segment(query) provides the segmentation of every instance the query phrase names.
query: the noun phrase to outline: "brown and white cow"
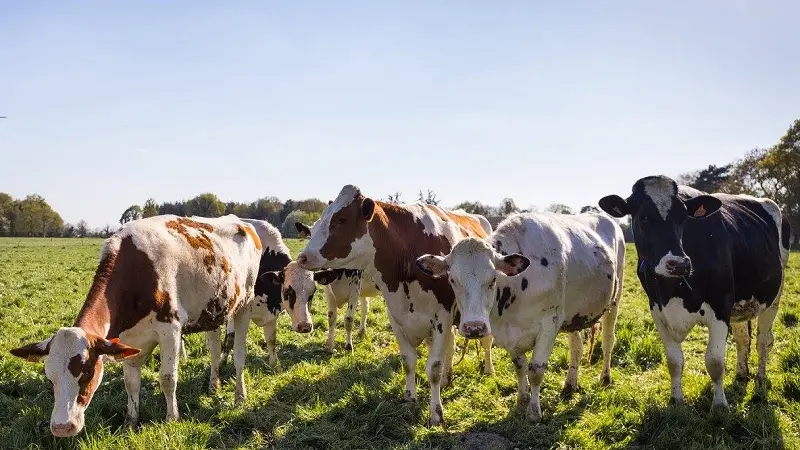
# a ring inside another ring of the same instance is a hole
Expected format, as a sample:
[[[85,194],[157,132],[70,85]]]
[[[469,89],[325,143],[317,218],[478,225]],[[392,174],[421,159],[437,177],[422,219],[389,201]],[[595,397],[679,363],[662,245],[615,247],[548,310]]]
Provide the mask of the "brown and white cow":
[[[444,422],[440,394],[442,376],[447,380],[451,377],[453,353],[454,292],[447,279],[439,279],[426,275],[417,268],[414,260],[424,254],[446,254],[460,240],[466,237],[485,238],[491,228],[486,220],[461,212],[446,211],[436,206],[423,204],[401,205],[389,204],[364,197],[356,186],[345,185],[336,199],[324,210],[320,219],[312,228],[309,242],[296,260],[303,267],[310,270],[326,268],[352,268],[362,270],[366,278],[373,280],[380,289],[386,302],[391,326],[400,347],[406,382],[405,399],[411,401],[416,401],[415,371],[417,358],[416,349],[426,337],[432,337],[426,371],[431,387],[430,422],[433,426]]]
[[[245,359],[245,340],[250,319],[249,314],[261,251],[261,242],[252,226],[233,216],[212,219],[196,217],[189,218],[166,215],[132,221],[104,242],[93,283],[73,326],[60,328],[54,335],[42,341],[11,350],[13,355],[33,361],[46,357],[45,372],[54,388],[54,406],[51,417],[51,432],[58,437],[74,436],[83,429],[85,411],[102,379],[104,359],[123,359],[124,377],[128,400],[127,411],[131,424],[138,421],[139,399],[141,380],[140,368],[157,344],[161,349],[160,385],[166,399],[168,421],[179,417],[176,396],[178,355],[182,333],[217,330],[227,319],[232,319],[237,332],[234,344],[234,359],[237,380],[235,400],[238,405],[246,396],[243,374]]]

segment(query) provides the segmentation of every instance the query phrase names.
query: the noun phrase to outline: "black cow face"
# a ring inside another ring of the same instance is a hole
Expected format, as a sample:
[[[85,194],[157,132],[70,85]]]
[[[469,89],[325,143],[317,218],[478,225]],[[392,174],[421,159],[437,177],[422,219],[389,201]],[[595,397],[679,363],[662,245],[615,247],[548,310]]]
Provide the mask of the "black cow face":
[[[640,263],[651,269],[658,275],[669,278],[689,276],[692,270],[691,261],[686,255],[682,246],[683,227],[687,219],[702,219],[717,211],[721,206],[721,201],[709,195],[701,195],[684,201],[679,198],[677,185],[674,180],[663,176],[655,176],[639,179],[634,185],[632,194],[627,200],[615,195],[605,196],[597,203],[608,214],[620,218],[630,214],[632,218],[631,225]]]

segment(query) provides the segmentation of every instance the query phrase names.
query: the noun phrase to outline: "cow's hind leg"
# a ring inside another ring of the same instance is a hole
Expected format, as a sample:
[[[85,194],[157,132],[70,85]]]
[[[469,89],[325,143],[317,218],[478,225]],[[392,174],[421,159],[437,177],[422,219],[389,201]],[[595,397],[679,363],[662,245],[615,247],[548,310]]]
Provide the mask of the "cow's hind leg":
[[[756,379],[759,384],[765,385],[767,380],[766,373],[766,368],[768,357],[773,345],[774,340],[772,328],[778,311],[778,297],[772,305],[761,313],[758,317],[757,344],[758,355],[759,359]]]
[[[358,301],[358,297],[357,295],[348,299],[348,304],[347,309],[345,314],[344,325],[346,334],[345,349],[347,351],[353,351],[352,333],[355,311]]]
[[[235,404],[239,405],[243,403],[247,396],[246,387],[244,381],[244,372],[246,356],[246,339],[251,316],[250,308],[242,308],[233,316],[233,324],[235,332],[233,347],[234,364],[236,372],[236,377]]]
[[[540,387],[542,382],[548,365],[548,361],[555,343],[558,330],[557,324],[561,324],[563,319],[560,314],[554,317],[547,317],[542,320],[540,324],[540,330],[536,340],[531,361],[528,368],[528,375],[531,386],[531,395],[529,407],[527,413],[528,420],[535,423],[540,422],[542,418],[542,414],[540,404]],[[580,352],[578,352],[578,359],[580,356]]]
[[[445,353],[442,373],[443,373],[441,386],[444,388],[450,385],[452,381],[453,363],[455,348],[455,334],[454,327],[450,327],[448,332],[446,329],[443,334],[446,340],[444,344],[445,346]]]
[[[416,401],[417,395],[416,380],[415,376],[416,372],[417,356],[416,349],[407,339],[401,328],[392,317],[390,313],[389,317],[391,328],[396,339],[401,353],[402,366],[405,377],[405,385],[404,400],[411,402]]]
[[[214,329],[216,330],[206,332],[207,344],[209,349],[210,359],[210,367],[209,390],[212,393],[219,389],[220,383],[219,371],[221,363],[221,351],[222,346],[220,340],[220,334],[219,329]]]
[[[442,332],[435,330],[432,333],[432,340],[426,366],[426,372],[430,385],[431,396],[430,403],[430,426],[444,425],[443,409],[440,396],[443,371],[443,360],[449,355],[452,360],[453,350],[447,348],[448,344],[452,347],[453,343],[453,333],[451,324],[440,324],[437,328],[443,330]]]
[[[600,377],[600,386],[606,386],[611,384],[611,370],[612,354],[615,343],[615,332],[616,322],[618,317],[619,303],[621,295],[621,289],[620,287],[616,300],[611,303],[601,319],[602,337],[603,367]],[[590,353],[593,350],[589,349]]]
[[[328,335],[325,347],[325,352],[331,353],[334,351],[335,339],[335,335],[337,320],[338,309],[335,297],[326,288],[326,293],[325,293],[327,305],[328,329]]]
[[[160,336],[159,345],[161,350],[160,373],[160,386],[165,397],[167,409],[166,420],[177,420],[179,416],[177,404],[176,391],[178,375],[178,362],[181,337],[180,328],[179,324],[174,324],[174,327]]]
[[[277,317],[269,319],[263,327],[265,342],[265,347],[268,354],[269,363],[273,368],[277,369],[281,368],[278,360],[276,352]]]
[[[138,426],[141,379],[141,367],[136,363],[131,363],[125,360],[123,363],[124,383],[128,399],[127,406],[127,414],[126,421],[132,426]]]
[[[731,322],[732,331],[737,350],[737,366],[736,379],[740,381],[744,381],[748,379],[749,375],[749,371],[748,362],[750,350],[751,336],[751,321],[745,321],[741,322]]]
[[[563,398],[570,398],[578,389],[578,370],[582,353],[583,345],[583,338],[580,331],[576,331],[568,333],[568,340],[570,360],[566,379],[561,393]]]
[[[369,309],[369,297],[360,297],[360,323],[359,328],[356,335],[360,338],[364,336],[365,334],[367,320]]]

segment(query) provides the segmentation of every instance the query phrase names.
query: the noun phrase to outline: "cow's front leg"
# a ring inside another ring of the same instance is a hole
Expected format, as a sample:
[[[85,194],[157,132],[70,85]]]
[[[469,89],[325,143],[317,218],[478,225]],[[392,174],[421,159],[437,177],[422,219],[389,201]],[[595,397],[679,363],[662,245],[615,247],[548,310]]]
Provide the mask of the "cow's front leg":
[[[542,416],[540,401],[540,387],[548,365],[548,361],[554,345],[558,330],[558,326],[564,321],[560,314],[554,317],[545,317],[540,323],[540,330],[535,342],[532,359],[528,367],[528,375],[531,386],[531,395],[530,402],[527,413],[527,417],[529,421],[536,423],[541,422]]]
[[[181,335],[179,326],[176,323],[173,329],[161,335],[159,344],[161,349],[160,374],[160,387],[165,397],[167,409],[166,420],[177,420],[179,416],[177,404],[176,391],[178,375],[178,363]]]
[[[279,370],[280,365],[276,351],[277,327],[277,316],[269,318],[263,328],[265,343],[265,347],[268,354],[268,360],[270,365]]]
[[[246,341],[251,315],[250,308],[241,308],[233,317],[235,336],[233,346],[234,363],[236,374],[235,405],[241,405],[246,398],[247,394],[244,378],[244,372],[246,357]]]
[[[219,389],[220,385],[219,371],[221,363],[221,351],[222,346],[220,340],[220,334],[219,329],[214,329],[216,330],[206,332],[207,345],[208,345],[210,357],[210,367],[209,388],[209,392],[213,393]]]
[[[331,353],[334,351],[335,341],[335,335],[337,320],[338,309],[335,297],[326,289],[327,312],[328,324],[328,332],[327,341],[325,347],[325,352]]]
[[[492,355],[493,335],[488,335],[480,339],[480,341],[484,354],[484,360],[483,375],[491,375],[495,373],[495,369],[493,363]]]
[[[748,362],[750,350],[751,334],[751,321],[745,321],[743,322],[735,322],[731,323],[732,331],[737,350],[737,366],[736,379],[742,381],[748,380],[749,372]]]
[[[357,332],[357,337],[362,338],[365,333],[367,320],[369,309],[369,297],[360,297],[360,323],[359,328]]]
[[[140,388],[141,386],[141,367],[136,363],[124,361],[123,365],[124,381],[126,392],[128,398],[127,407],[127,421],[132,427],[138,425],[139,415]]]
[[[713,319],[708,320],[709,338],[705,357],[706,369],[713,383],[714,395],[713,406],[728,408],[728,403],[725,395],[723,383],[724,382],[726,341],[729,329],[728,325],[724,321]]]
[[[528,382],[528,361],[525,352],[511,354],[512,363],[513,362],[518,381],[518,406],[523,407],[527,406],[530,401],[530,390]]]
[[[444,362],[443,366],[441,387],[445,388],[450,385],[452,381],[453,365],[453,359],[455,351],[455,332],[453,327],[449,327],[449,332],[445,329],[443,333],[445,339],[444,348]],[[434,330],[434,333],[438,333],[438,330]]]
[[[573,393],[578,390],[578,370],[579,368],[583,345],[583,338],[580,331],[568,333],[568,342],[570,359],[569,366],[565,382],[562,391],[562,397],[567,398],[571,397]]]
[[[400,326],[396,322],[393,317],[389,313],[390,324],[401,352],[402,367],[405,375],[405,385],[404,400],[411,402],[416,401],[417,392],[415,376],[416,372],[417,356],[416,349],[406,338]]]
[[[347,309],[345,314],[344,325],[346,334],[345,349],[347,351],[353,351],[352,332],[355,312],[358,302],[358,295],[352,296],[348,300],[348,304]]]
[[[426,372],[430,385],[431,396],[430,403],[430,426],[444,425],[444,418],[440,395],[441,391],[441,384],[443,372],[443,362],[448,352],[452,360],[453,352],[452,348],[448,351],[447,346],[448,342],[453,346],[453,332],[451,324],[440,323],[432,332],[432,339],[426,366]]]

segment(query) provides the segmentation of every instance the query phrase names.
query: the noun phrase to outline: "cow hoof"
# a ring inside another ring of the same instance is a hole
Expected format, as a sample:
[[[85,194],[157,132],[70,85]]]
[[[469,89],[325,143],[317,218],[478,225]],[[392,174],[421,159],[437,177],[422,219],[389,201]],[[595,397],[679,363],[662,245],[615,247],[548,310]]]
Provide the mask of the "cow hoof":
[[[428,424],[431,427],[440,426],[445,427],[445,422],[443,416],[443,411],[441,405],[436,405],[433,412],[432,410],[431,415]]]
[[[244,403],[246,399],[246,394],[236,393],[235,395],[234,404],[235,406],[239,406],[243,404]]]
[[[406,390],[404,394],[404,401],[407,402],[416,402],[416,396],[413,394],[412,394],[410,390]]]
[[[353,351],[353,347],[351,343],[346,343],[345,346],[345,350],[351,352]]]
[[[672,406],[683,406],[684,404],[684,400],[683,398],[679,398],[671,397],[669,401],[669,405]]]
[[[208,390],[209,394],[213,395],[217,393],[219,391],[221,384],[219,379],[215,379],[217,380],[210,381]]]
[[[490,376],[494,375],[495,371],[493,365],[487,365],[489,366],[484,366],[482,374],[486,376]]]
[[[533,423],[537,423],[541,422],[542,418],[542,416],[541,412],[538,408],[536,409],[529,407],[527,411],[526,418],[529,422]]]
[[[612,380],[610,374],[606,374],[606,375],[601,376],[600,381],[600,386],[608,386],[612,384]]]
[[[579,389],[577,385],[576,386],[570,385],[572,384],[566,383],[562,389],[561,393],[561,397],[564,399],[570,399]]]
[[[365,335],[365,329],[361,328],[360,327],[356,334],[357,338],[363,338]]]
[[[135,430],[139,429],[139,422],[138,417],[132,417],[126,414],[124,422],[124,426],[131,429]]]

